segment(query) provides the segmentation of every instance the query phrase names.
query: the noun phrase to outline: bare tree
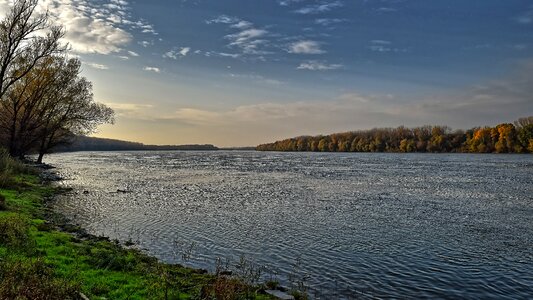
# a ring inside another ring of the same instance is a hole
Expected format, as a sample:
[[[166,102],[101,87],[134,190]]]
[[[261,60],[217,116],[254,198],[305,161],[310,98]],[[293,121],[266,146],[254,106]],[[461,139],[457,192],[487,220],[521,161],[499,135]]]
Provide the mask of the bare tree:
[[[533,116],[528,116],[530,117],[526,117],[520,118],[514,122],[514,125],[518,128],[522,128],[533,124]]]
[[[48,13],[44,13],[40,14],[36,12],[38,0],[15,0],[14,5],[7,15],[0,23],[0,99],[3,100],[5,94],[15,83],[25,76],[44,58],[56,53],[65,51],[66,47],[61,45],[59,41],[64,34],[62,27],[56,26],[52,26],[49,21],[49,17]],[[46,33],[43,35],[37,33],[42,31]]]

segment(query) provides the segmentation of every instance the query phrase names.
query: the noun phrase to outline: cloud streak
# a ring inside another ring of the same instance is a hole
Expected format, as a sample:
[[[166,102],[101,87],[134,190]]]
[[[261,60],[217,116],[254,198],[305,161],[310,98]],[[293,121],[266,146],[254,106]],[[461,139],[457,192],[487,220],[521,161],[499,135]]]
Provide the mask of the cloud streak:
[[[155,67],[146,66],[142,69],[145,71],[150,72],[159,73],[161,72],[159,68]]]
[[[344,67],[342,64],[329,64],[324,62],[318,61],[308,61],[300,64],[297,68],[298,69],[303,70],[320,71],[333,70],[340,69]]]
[[[293,43],[289,45],[288,53],[299,54],[323,54],[327,52],[323,50],[322,51],[320,43],[315,41],[309,40],[302,40]]]
[[[317,14],[324,13],[343,6],[343,3],[340,1],[333,1],[331,2],[321,3],[319,4],[309,5],[294,11],[295,13],[307,15],[308,14]]]
[[[90,62],[89,62],[85,63],[85,64],[92,68],[102,70],[107,70],[110,68],[107,65]]]

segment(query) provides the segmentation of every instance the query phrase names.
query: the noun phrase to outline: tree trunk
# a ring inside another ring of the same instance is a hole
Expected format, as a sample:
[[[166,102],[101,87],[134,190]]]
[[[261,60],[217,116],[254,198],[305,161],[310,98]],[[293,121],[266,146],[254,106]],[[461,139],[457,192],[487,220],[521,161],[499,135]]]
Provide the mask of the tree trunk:
[[[17,148],[15,144],[16,142],[16,123],[17,121],[15,116],[14,116],[11,124],[10,133],[9,148],[9,152],[12,157],[16,157],[18,154],[16,150],[16,148]],[[14,114],[18,113],[16,112],[18,111],[14,111]]]
[[[42,164],[43,160],[43,157],[45,153],[41,151],[40,150],[37,161],[38,164]]]

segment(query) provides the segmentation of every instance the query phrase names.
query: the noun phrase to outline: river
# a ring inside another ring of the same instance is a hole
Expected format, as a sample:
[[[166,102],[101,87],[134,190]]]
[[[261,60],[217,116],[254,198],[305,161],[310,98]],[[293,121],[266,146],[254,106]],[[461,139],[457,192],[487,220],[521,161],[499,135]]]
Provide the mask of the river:
[[[190,152],[170,151],[166,152],[87,152],[56,154],[44,158],[66,179],[61,184],[74,188],[72,195],[59,198],[54,207],[92,233],[123,241],[132,240],[142,249],[164,261],[213,270],[217,257],[235,262],[243,257],[266,269],[264,277],[279,280],[286,286],[304,284],[312,298],[443,298],[524,299],[533,296],[533,155],[401,154],[353,153],[291,153],[236,151]]]

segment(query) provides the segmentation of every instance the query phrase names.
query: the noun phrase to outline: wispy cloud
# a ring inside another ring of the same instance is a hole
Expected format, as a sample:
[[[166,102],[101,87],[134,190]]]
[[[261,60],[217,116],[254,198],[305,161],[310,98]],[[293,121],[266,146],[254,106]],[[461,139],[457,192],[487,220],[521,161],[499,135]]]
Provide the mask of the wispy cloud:
[[[90,62],[86,62],[85,64],[90,67],[96,69],[103,70],[107,70],[110,68],[107,65],[101,64]]]
[[[397,10],[396,8],[388,7],[380,7],[376,9],[376,11],[384,13],[389,13],[396,12]]]
[[[276,79],[264,77],[264,76],[256,74],[243,74],[231,73],[228,75],[230,78],[241,79],[245,79],[254,81],[255,83],[271,85],[281,85],[285,83],[281,81]]]
[[[253,25],[253,23],[247,21],[241,20],[236,23],[230,26],[232,28],[242,29],[246,29],[252,27]]]
[[[266,40],[262,39],[261,38],[268,34],[268,30],[253,28],[248,28],[234,34],[226,35],[225,38],[231,41],[229,45],[231,47],[235,46],[240,48],[245,54],[265,54],[268,52],[259,50],[259,46],[266,43]]]
[[[342,64],[329,64],[325,62],[319,61],[308,61],[300,64],[297,68],[298,69],[303,70],[320,71],[331,70],[340,69],[344,67]]]
[[[231,53],[212,51],[207,51],[203,52],[198,50],[199,51],[195,51],[195,54],[202,54],[207,57],[227,57],[237,59],[235,58],[240,58],[242,55],[238,53]]]
[[[278,0],[279,5],[284,6],[288,6],[295,3],[299,3],[304,1],[306,0]]]
[[[408,51],[406,48],[402,48],[394,47],[390,41],[384,40],[374,40],[370,41],[370,45],[367,47],[372,51],[382,53],[394,52],[397,53],[404,53]]]
[[[327,52],[323,50],[322,51],[320,43],[315,41],[309,40],[302,40],[293,43],[289,45],[288,51],[289,53],[300,54],[322,54]]]
[[[160,73],[160,69],[156,67],[152,67],[146,66],[142,69],[145,71],[157,73]]]
[[[128,51],[128,54],[133,57],[138,57],[139,55],[139,54],[133,51]]]
[[[124,103],[108,102],[104,101],[105,104],[111,108],[116,112],[117,116],[124,117],[143,119],[147,118],[146,110],[153,108],[153,105],[149,104],[129,103]]]
[[[314,23],[318,25],[327,26],[328,26],[344,22],[348,21],[346,19],[334,18],[317,18],[319,19],[315,19]]]
[[[176,60],[183,57],[187,56],[187,55],[191,50],[191,48],[189,47],[182,47],[180,48],[171,50],[163,54],[164,59],[165,58],[168,58]]]
[[[531,7],[523,13],[515,18],[516,22],[526,25],[533,23],[533,6]]]
[[[266,29],[262,28],[257,28],[253,23],[233,16],[222,15],[213,19],[204,21],[208,24],[222,24],[229,25],[228,27],[233,30],[239,30],[235,33],[229,34],[223,37],[230,42],[227,45],[228,48],[237,48],[243,55],[264,55],[271,54],[271,52],[263,49],[270,44],[267,38],[270,32]],[[208,56],[217,53],[214,51],[207,51],[204,53]],[[231,57],[235,57],[233,54]]]
[[[335,8],[343,7],[343,3],[340,1],[331,1],[333,2],[328,2],[317,4],[309,5],[299,9],[295,10],[296,13],[301,14],[317,14],[326,12],[330,11]]]
[[[221,15],[213,19],[207,20],[205,21],[207,25],[208,24],[233,24],[237,23],[241,21],[239,18],[225,15]]]

